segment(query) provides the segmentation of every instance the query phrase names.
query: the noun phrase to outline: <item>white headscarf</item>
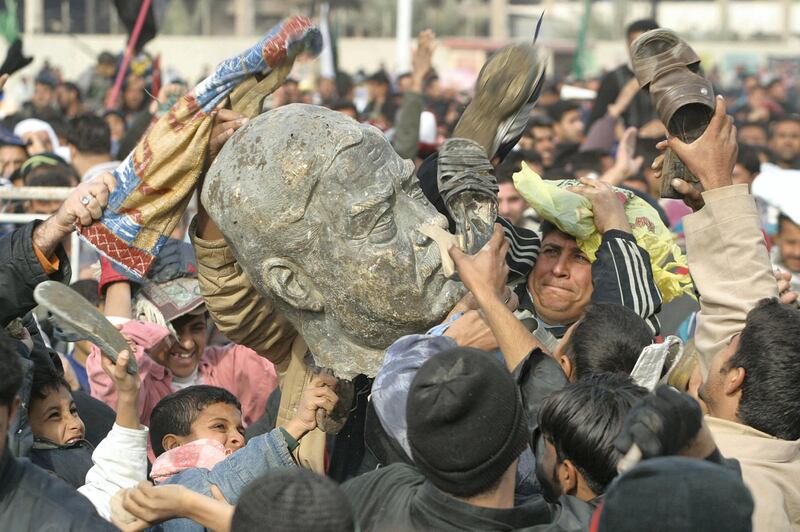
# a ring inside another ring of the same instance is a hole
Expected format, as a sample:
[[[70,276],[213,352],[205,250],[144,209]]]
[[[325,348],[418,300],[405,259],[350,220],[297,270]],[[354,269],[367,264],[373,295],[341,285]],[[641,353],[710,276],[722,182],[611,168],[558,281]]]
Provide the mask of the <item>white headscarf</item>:
[[[800,224],[800,185],[800,171],[781,168],[773,164],[763,163],[761,167],[761,172],[752,184],[752,194],[762,199],[778,209],[795,223]]]
[[[14,134],[20,137],[26,134],[42,131],[46,132],[52,145],[52,152],[58,155],[68,162],[71,162],[69,150],[66,146],[61,146],[56,135],[54,130],[50,124],[42,120],[36,119],[26,119],[19,122],[14,128]]]

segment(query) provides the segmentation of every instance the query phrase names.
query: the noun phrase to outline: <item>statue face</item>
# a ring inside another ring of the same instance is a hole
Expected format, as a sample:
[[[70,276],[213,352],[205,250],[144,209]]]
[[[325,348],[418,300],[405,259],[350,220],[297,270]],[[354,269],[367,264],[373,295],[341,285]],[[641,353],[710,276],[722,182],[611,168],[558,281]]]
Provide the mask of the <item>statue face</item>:
[[[363,128],[363,141],[339,154],[321,180],[307,211],[315,211],[321,223],[318,257],[304,264],[323,296],[326,309],[342,326],[343,331],[361,337],[372,347],[383,348],[402,334],[420,333],[450,310],[464,290],[460,284],[447,280],[442,273],[439,250],[435,243],[417,231],[422,224],[436,224],[446,229],[448,223],[425,198],[419,186],[412,162],[400,158],[377,129],[370,126],[358,126]]]
[[[362,372],[374,375],[382,360],[382,350],[402,335],[423,332],[440,322],[465,291],[462,284],[444,278],[438,246],[417,230],[424,224],[437,224],[446,230],[447,222],[423,196],[411,162],[402,160],[377,128],[359,123],[332,110],[294,103],[260,115],[241,128],[223,148],[207,174],[201,199],[255,288],[275,302],[280,312],[295,325],[319,363],[349,376]]]

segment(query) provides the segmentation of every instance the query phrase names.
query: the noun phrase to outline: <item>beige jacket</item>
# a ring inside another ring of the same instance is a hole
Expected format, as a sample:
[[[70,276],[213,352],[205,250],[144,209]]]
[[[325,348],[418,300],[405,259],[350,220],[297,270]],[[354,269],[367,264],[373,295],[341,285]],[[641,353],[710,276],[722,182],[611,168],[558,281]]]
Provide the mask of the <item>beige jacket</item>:
[[[313,375],[305,360],[309,348],[288,320],[276,311],[273,302],[256,291],[237,262],[232,252],[224,240],[207,241],[197,237],[196,223],[193,219],[190,229],[190,235],[197,255],[199,284],[208,310],[221,332],[234,343],[248,347],[265,356],[275,365],[282,394],[278,413],[277,426],[283,426],[294,416],[305,386]],[[302,438],[294,454],[300,465],[324,475],[325,433],[316,429]]]
[[[695,344],[705,374],[714,355],[722,349],[731,337],[743,329],[747,314],[762,298],[778,297],[777,284],[773,274],[755,202],[746,185],[741,184],[704,192],[705,207],[683,218],[689,269],[700,296],[701,311],[697,317]]]
[[[747,314],[761,299],[779,295],[763,235],[755,202],[746,185],[734,185],[702,193],[706,207],[684,218],[687,253],[690,271],[700,296],[701,310],[698,314],[695,341],[705,373],[714,355],[721,350],[731,337],[744,328]],[[800,530],[800,442],[781,440],[744,425],[707,416],[706,420],[722,455],[740,460],[744,482],[751,490],[755,503],[753,522],[755,532],[776,532]]]
[[[794,441],[781,440],[745,425],[707,416],[706,421],[723,456],[736,458],[741,465],[743,479],[753,495],[755,506],[753,524],[755,532],[788,532],[800,530],[800,440]]]

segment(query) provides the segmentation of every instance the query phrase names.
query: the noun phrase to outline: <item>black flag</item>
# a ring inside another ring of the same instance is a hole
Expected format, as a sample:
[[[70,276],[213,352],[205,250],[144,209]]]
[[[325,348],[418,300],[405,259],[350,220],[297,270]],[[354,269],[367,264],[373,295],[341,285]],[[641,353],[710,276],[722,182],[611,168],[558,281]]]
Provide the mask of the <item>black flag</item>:
[[[121,21],[125,26],[128,32],[129,41],[144,0],[114,0],[114,4],[117,10],[118,15]],[[134,48],[134,53],[138,54],[145,45],[157,35],[157,28],[155,12],[154,8],[155,0],[153,0],[150,5],[140,34]]]

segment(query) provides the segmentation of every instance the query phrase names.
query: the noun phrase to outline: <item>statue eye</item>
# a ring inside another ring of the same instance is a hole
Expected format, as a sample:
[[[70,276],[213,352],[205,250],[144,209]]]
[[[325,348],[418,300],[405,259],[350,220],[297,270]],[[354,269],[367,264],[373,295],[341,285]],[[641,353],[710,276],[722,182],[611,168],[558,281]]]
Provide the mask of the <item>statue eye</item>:
[[[389,240],[395,236],[397,229],[391,209],[387,209],[378,219],[371,231],[369,235],[369,241],[372,243],[382,243]]]
[[[374,202],[368,207],[363,204],[351,209],[348,226],[348,232],[354,240],[364,240],[368,238],[370,242],[378,243],[384,242],[393,237],[396,232],[396,226],[392,209],[394,202],[394,196]]]
[[[424,194],[418,179],[413,174],[403,183],[402,187],[405,193],[415,201],[428,201]]]
[[[428,200],[427,199],[423,192],[419,183],[416,183],[409,192],[409,196],[416,201],[424,202]]]

